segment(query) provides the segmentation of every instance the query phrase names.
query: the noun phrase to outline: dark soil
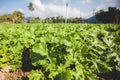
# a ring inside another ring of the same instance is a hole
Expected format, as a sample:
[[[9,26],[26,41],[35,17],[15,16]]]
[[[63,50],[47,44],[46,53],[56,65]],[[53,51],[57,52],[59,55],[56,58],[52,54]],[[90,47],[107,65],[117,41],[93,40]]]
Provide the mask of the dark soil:
[[[120,80],[120,72],[114,69],[114,70],[111,71],[111,72],[100,74],[98,75],[99,79],[97,80]]]
[[[30,53],[31,49],[29,48],[24,48],[22,55],[22,67],[21,68],[23,72],[28,72],[32,70],[34,66],[32,65],[30,57]]]

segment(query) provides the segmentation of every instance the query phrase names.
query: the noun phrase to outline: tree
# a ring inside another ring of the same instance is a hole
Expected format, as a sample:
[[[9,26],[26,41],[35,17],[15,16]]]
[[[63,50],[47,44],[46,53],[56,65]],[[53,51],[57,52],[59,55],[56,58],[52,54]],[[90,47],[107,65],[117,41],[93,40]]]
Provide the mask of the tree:
[[[10,14],[5,14],[1,16],[0,17],[0,22],[10,22],[11,24],[12,20],[12,15]]]
[[[18,11],[14,11],[12,14],[12,18],[15,24],[16,23],[20,23],[24,22],[24,17],[22,12]]]
[[[116,11],[115,20],[116,23],[120,23],[120,10],[117,9]]]
[[[54,17],[50,18],[52,19],[53,23],[56,23],[56,18]]]
[[[105,23],[105,19],[103,18],[105,18],[105,14],[104,10],[100,9],[102,10],[99,10],[96,14],[96,16],[97,22],[101,23]]]
[[[52,17],[48,17],[50,18],[45,18],[45,19],[41,21],[44,23],[53,23]]]
[[[33,15],[34,10],[35,10],[31,1],[28,6],[28,8],[32,13]]]
[[[35,17],[37,18],[31,19],[27,22],[32,23],[40,23],[41,21],[39,17]]]
[[[97,22],[104,23],[120,23],[120,10],[115,7],[110,7],[109,6],[108,11],[100,10],[100,11],[96,13]]]
[[[64,19],[63,16],[58,16],[56,17],[57,23],[63,23]]]
[[[24,17],[22,12],[18,11],[15,11],[11,14],[5,14],[1,16],[0,17],[0,22],[8,22],[6,23],[10,22],[9,23],[15,22],[13,23],[20,23],[24,22]]]

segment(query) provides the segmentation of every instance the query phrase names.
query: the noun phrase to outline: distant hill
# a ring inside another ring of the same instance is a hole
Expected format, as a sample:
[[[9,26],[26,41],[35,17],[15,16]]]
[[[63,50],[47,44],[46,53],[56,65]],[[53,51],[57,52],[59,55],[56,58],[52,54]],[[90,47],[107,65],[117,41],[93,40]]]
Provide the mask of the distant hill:
[[[26,17],[25,16],[24,21],[27,22],[31,19],[34,19],[34,17]]]
[[[96,16],[93,16],[89,18],[85,21],[88,23],[96,23],[97,19],[96,21]]]

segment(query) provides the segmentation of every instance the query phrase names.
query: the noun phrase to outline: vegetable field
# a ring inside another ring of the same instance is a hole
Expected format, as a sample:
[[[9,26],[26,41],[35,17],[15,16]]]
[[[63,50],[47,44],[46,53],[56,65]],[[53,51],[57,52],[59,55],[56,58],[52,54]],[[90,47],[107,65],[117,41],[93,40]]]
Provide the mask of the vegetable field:
[[[22,69],[24,73],[25,72],[31,72],[26,77],[30,80],[98,80],[100,74],[104,74],[110,72],[114,70],[120,71],[120,25],[106,24],[69,24],[65,25],[61,24],[13,24],[15,25],[9,24],[0,24],[0,67],[1,69],[9,65],[11,66],[10,72],[14,72],[18,69]],[[114,79],[112,80],[116,80],[118,79]]]

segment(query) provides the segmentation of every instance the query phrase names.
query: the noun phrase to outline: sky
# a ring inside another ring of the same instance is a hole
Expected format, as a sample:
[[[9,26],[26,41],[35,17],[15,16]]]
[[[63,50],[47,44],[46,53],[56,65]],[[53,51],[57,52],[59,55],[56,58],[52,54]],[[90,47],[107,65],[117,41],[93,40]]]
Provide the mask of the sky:
[[[0,0],[0,15],[7,14],[11,14],[13,11],[18,10],[25,14],[23,15],[26,17],[39,17],[45,19],[43,18],[57,16],[61,16],[65,17],[66,15],[66,3],[68,3],[67,12],[67,17],[78,17],[87,18],[92,16],[93,14],[101,9],[107,10],[107,9],[109,6],[116,7],[119,9],[120,9],[120,0]],[[35,9],[33,13],[30,10],[29,12],[28,6],[31,1],[33,4],[34,9]]]

